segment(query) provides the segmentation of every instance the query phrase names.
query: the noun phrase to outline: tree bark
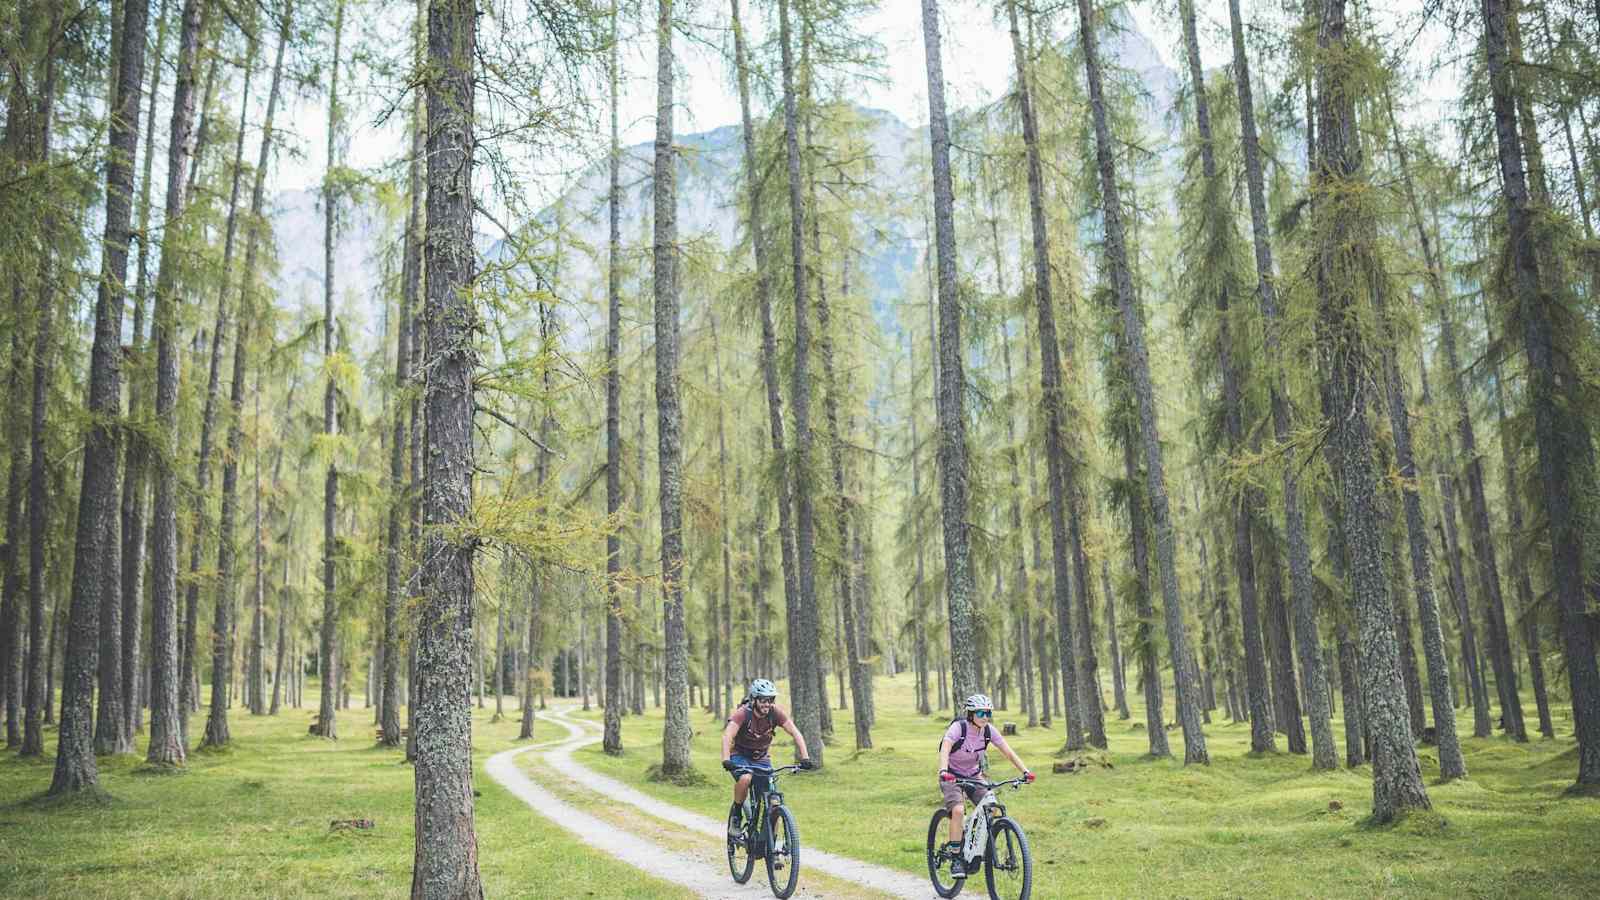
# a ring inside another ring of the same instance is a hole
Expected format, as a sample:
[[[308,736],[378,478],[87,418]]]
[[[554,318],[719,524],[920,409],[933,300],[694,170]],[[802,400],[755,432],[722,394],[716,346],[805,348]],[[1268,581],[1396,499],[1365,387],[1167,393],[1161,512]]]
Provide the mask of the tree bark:
[[[1515,321],[1521,322],[1529,377],[1529,398],[1533,408],[1540,474],[1551,545],[1551,580],[1561,613],[1561,626],[1578,743],[1577,785],[1589,790],[1600,783],[1600,672],[1596,666],[1594,638],[1587,612],[1584,515],[1573,498],[1594,491],[1593,444],[1588,422],[1574,413],[1582,388],[1566,345],[1573,339],[1559,317],[1568,314],[1545,293],[1547,289],[1539,236],[1531,212],[1522,148],[1518,142],[1514,74],[1508,62],[1508,18],[1505,0],[1482,0],[1491,100],[1508,235],[1508,264]]]
[[[620,421],[621,385],[620,376],[621,288],[621,212],[619,118],[618,9],[614,0],[610,12],[609,81],[611,142],[609,155],[607,301],[606,363],[605,376],[606,410],[606,510],[608,518],[619,516],[623,503]],[[619,535],[614,530],[606,535],[606,685],[603,748],[607,754],[621,754],[621,718],[625,706],[621,663],[622,651],[622,607],[619,581],[621,570],[621,544]]]
[[[157,348],[156,415],[162,449],[156,455],[157,469],[151,525],[152,609],[151,646],[152,667],[151,722],[147,759],[152,765],[179,765],[185,761],[183,689],[178,654],[177,537],[177,474],[172,463],[179,439],[177,408],[180,302],[176,269],[182,251],[175,228],[186,204],[184,174],[189,162],[195,109],[195,69],[203,5],[202,0],[184,0],[168,154],[165,205],[166,236],[162,243],[156,288],[154,327]]]
[[[962,307],[957,288],[957,258],[949,129],[945,105],[937,0],[922,0],[922,23],[928,83],[937,284],[939,309],[938,452],[945,559],[945,582],[951,652],[952,701],[957,702],[978,689],[974,620],[976,599],[968,533],[968,455],[966,441],[965,380],[960,318]]]
[[[97,602],[99,621],[92,623],[99,631],[99,705],[93,753],[133,753],[131,721],[125,712],[122,601],[117,469],[120,433],[108,424],[89,428],[84,447],[83,483],[79,495],[77,553],[73,571],[73,623],[69,628],[69,642],[81,625],[76,616]],[[125,303],[134,162],[137,156],[138,124],[149,10],[147,0],[131,0],[122,6],[123,20],[114,24],[117,51],[109,139],[104,249],[87,408],[98,417],[114,418],[120,411],[121,375],[121,320]],[[79,700],[84,716],[89,697],[86,691]],[[92,754],[77,746],[72,751],[90,758],[92,771]],[[63,754],[58,750],[58,780]],[[66,742],[70,734],[63,729],[60,740]],[[79,599],[80,587],[89,596]]]
[[[1365,343],[1357,318],[1362,294],[1375,288],[1370,279],[1382,277],[1374,246],[1376,223],[1357,198],[1367,183],[1357,142],[1354,100],[1345,68],[1333,60],[1351,52],[1345,28],[1345,0],[1323,0],[1316,57],[1318,154],[1313,171],[1319,239],[1314,262],[1319,303],[1318,332],[1324,399],[1330,416],[1328,448],[1344,515],[1346,559],[1350,567],[1352,599],[1359,631],[1361,682],[1373,759],[1373,821],[1386,824],[1411,809],[1430,809],[1412,741],[1393,630],[1393,610],[1382,548],[1373,437],[1367,415]]]
[[[1094,24],[1090,0],[1077,0],[1095,137],[1098,174],[1104,208],[1104,253],[1122,324],[1142,440],[1153,535],[1165,613],[1169,647],[1176,676],[1178,716],[1185,740],[1185,763],[1210,763],[1200,713],[1199,683],[1185,631],[1183,601],[1177,577],[1175,538],[1169,508],[1156,408],[1142,321],[1127,255],[1119,188],[1116,180]]]
[[[827,704],[820,682],[822,676],[815,581],[815,512],[807,476],[813,439],[810,422],[808,277],[806,268],[800,156],[792,45],[788,0],[778,0],[784,105],[787,189],[793,276],[795,331],[792,370],[792,397],[795,434],[793,469],[795,592],[789,595],[787,606],[789,679],[796,723],[805,739],[813,760],[820,766],[824,758],[824,715]],[[781,454],[780,433],[774,431],[774,449]]]
[[[664,601],[665,697],[661,775],[668,779],[683,779],[691,772],[688,688],[688,648],[684,604],[684,561],[682,519],[682,414],[679,395],[679,303],[677,273],[677,206],[674,135],[673,0],[658,0],[657,37],[658,45],[656,125],[653,192],[654,208],[653,256],[655,316],[655,350],[662,583]]]
[[[336,521],[338,505],[338,472],[333,441],[338,429],[336,406],[337,389],[330,367],[324,389],[322,430],[329,459],[324,481],[322,574],[323,578],[323,605],[320,635],[323,666],[321,670],[319,713],[315,723],[315,733],[327,739],[337,739],[336,712],[338,698],[337,685],[328,674],[342,668],[338,643],[339,612],[336,591]],[[338,198],[334,175],[337,156],[337,129],[339,118],[338,81],[345,6],[343,0],[336,0],[334,16],[333,52],[330,58],[329,107],[327,134],[327,165],[322,194],[324,214],[324,305],[322,326],[324,362],[329,364],[334,353],[335,277],[334,253]],[[451,29],[464,27],[458,23]]]
[[[476,264],[472,240],[474,113],[477,8],[474,0],[431,0],[428,19],[427,111],[426,324],[424,477],[422,481],[423,547],[419,572],[422,598],[416,638],[415,795],[415,852],[411,894],[413,900],[458,900],[483,897],[474,821],[471,719],[468,698],[474,613],[473,542],[456,532],[471,516],[475,355],[471,337],[475,319],[470,290]]]

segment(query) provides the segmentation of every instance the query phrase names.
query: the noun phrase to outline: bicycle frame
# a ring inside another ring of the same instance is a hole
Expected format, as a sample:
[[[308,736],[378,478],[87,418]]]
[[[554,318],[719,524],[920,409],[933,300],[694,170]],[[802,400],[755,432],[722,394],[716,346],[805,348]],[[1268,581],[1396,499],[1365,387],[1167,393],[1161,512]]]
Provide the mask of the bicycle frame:
[[[745,835],[753,856],[765,856],[771,841],[771,810],[783,807],[783,797],[778,788],[778,775],[801,770],[797,764],[775,768],[769,771],[744,768],[736,769],[734,775],[766,776],[767,780],[766,791],[746,797],[751,806],[744,825]],[[754,779],[750,788],[754,792]]]
[[[964,861],[977,862],[985,856],[991,817],[1007,817],[1006,809],[999,797],[999,790],[1007,786],[1017,789],[1026,781],[1022,779],[1014,779],[997,783],[979,779],[956,778],[956,784],[988,788],[987,794],[975,804],[971,813],[965,819],[961,855]]]

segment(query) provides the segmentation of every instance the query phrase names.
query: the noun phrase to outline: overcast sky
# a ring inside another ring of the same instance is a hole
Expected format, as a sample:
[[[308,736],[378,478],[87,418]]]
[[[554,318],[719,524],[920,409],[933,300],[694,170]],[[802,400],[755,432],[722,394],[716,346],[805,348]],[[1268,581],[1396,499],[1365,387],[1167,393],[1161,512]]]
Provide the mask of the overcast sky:
[[[1005,90],[1011,70],[1009,36],[995,21],[992,2],[947,2],[941,4],[944,70],[948,105],[957,109],[986,102]],[[861,81],[855,102],[888,110],[907,123],[922,124],[927,118],[925,57],[921,31],[920,0],[881,0],[878,11],[862,21],[860,28],[884,46],[883,82]],[[727,5],[719,0],[698,0],[691,11],[706,44],[677,39],[679,112],[676,129],[679,136],[739,122],[737,95],[715,45],[722,45]],[[634,24],[634,35],[625,39],[623,61],[625,83],[621,112],[624,145],[649,141],[654,137],[655,73],[654,3],[647,3],[650,20]],[[319,182],[325,165],[325,95],[311,95],[290,104],[290,117],[299,136],[300,157],[281,163],[276,180],[281,189],[306,188]],[[352,115],[347,164],[368,169],[396,159],[406,145],[395,121],[382,128],[372,124],[383,101],[381,91],[364,95]],[[1416,12],[1422,0],[1393,0],[1371,14],[1390,47],[1406,43],[1411,61],[1438,60],[1445,42],[1437,24],[1418,32]],[[1168,66],[1180,72],[1179,35],[1170,0],[1136,0],[1129,11]],[[1231,56],[1224,3],[1197,2],[1203,59],[1208,69],[1224,65]],[[1453,68],[1445,66],[1420,84],[1409,118],[1442,121],[1455,94]],[[576,166],[597,149],[573,147],[564,159],[540,160],[540,171]],[[747,31],[758,41],[767,34],[767,24],[748,2],[741,3]],[[1244,0],[1246,20],[1253,20],[1253,7],[1276,17],[1279,3]],[[530,189],[551,196],[560,188],[559,178],[536,178]],[[383,23],[366,22],[368,32],[393,30]],[[407,23],[391,23],[402,31],[392,42],[398,47]]]

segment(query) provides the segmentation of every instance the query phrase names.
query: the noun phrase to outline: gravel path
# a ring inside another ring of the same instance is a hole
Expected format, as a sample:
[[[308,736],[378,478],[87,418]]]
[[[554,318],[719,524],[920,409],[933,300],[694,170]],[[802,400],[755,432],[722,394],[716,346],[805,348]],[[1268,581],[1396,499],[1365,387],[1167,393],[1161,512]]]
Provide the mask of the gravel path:
[[[755,898],[771,895],[764,879],[755,877],[742,886],[734,883],[724,867],[715,869],[700,861],[642,838],[589,814],[562,800],[520,771],[515,763],[518,755],[550,748],[549,742],[504,751],[490,757],[484,766],[490,777],[553,823],[568,831],[587,844],[653,876],[682,886],[705,898]],[[569,731],[569,738],[556,744],[553,751],[566,753],[600,738],[588,735],[580,726],[564,720],[558,722]]]
[[[579,748],[599,741],[601,736],[592,724],[565,718],[566,709],[552,709],[543,717],[567,728],[575,737],[552,748],[544,754],[545,761],[553,769],[571,781],[617,802],[632,806],[652,816],[719,841],[724,839],[726,824],[657,799],[617,780],[593,771],[574,760],[573,753]],[[816,869],[856,885],[894,897],[922,900],[935,896],[928,881],[884,866],[859,861],[820,850],[805,844],[803,851],[802,887],[806,869]],[[719,872],[725,884],[732,885],[724,872]],[[800,825],[800,835],[805,836],[804,821]]]

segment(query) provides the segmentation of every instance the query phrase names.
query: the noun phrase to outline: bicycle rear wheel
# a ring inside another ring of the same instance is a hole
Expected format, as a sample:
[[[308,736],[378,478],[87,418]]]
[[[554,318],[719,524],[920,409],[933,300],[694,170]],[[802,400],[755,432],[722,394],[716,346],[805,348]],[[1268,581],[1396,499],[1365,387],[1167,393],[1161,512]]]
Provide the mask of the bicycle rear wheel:
[[[786,808],[780,806],[769,810],[770,834],[765,857],[770,886],[775,896],[781,900],[787,900],[793,893],[797,885],[800,860],[800,847],[798,831],[792,816]]]
[[[1014,821],[1002,816],[991,823],[985,863],[985,873],[989,896],[994,900],[1028,900],[1031,893],[1032,863],[1030,850],[1022,828]]]
[[[950,815],[948,810],[942,808],[935,811],[929,827],[927,842],[927,861],[929,874],[935,891],[938,896],[947,900],[958,895],[964,886],[964,880],[953,877],[946,867],[949,860],[944,854],[945,841]]]
[[[739,837],[726,836],[726,850],[730,873],[736,882],[742,884],[748,881],[753,871],[754,859],[749,842],[750,830],[745,822],[739,830]],[[734,813],[741,808],[735,803],[729,813],[729,825],[732,826]]]

